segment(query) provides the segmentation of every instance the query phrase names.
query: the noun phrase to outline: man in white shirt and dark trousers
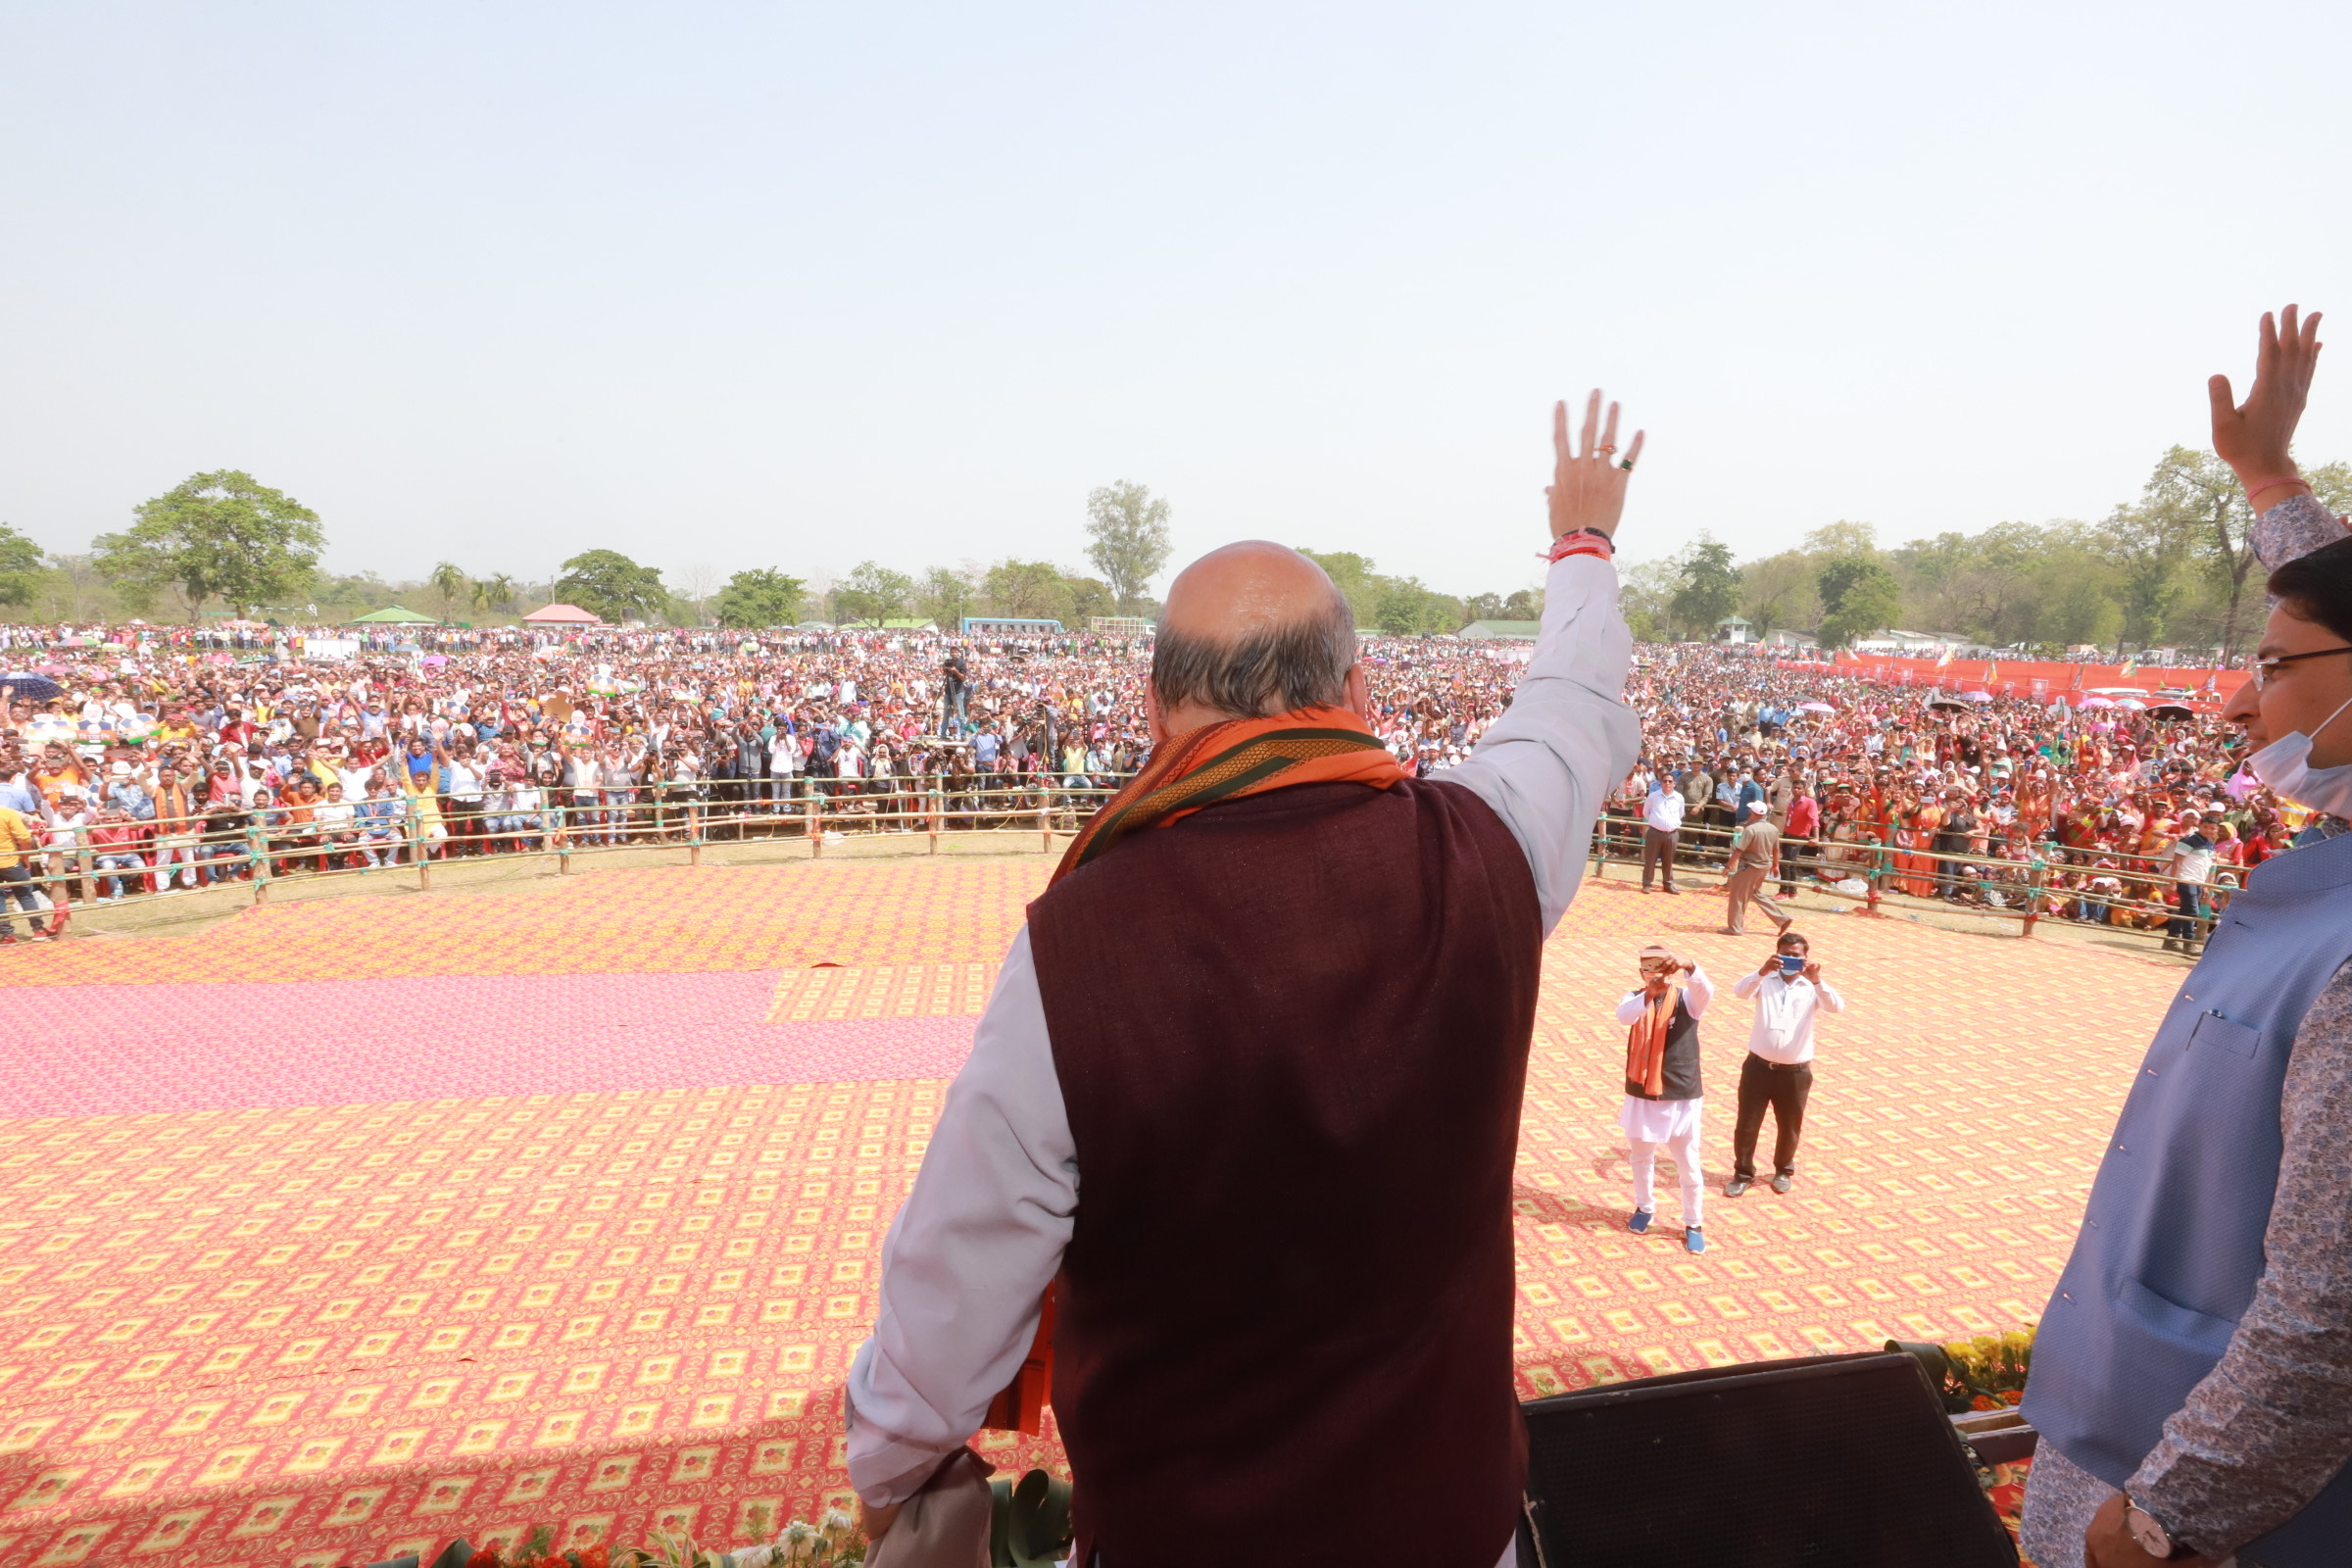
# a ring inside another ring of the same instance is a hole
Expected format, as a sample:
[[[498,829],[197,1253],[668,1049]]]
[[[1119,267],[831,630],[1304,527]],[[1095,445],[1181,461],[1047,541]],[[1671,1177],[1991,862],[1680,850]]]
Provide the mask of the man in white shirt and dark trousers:
[[[1809,943],[1803,935],[1786,930],[1778,939],[1774,955],[1755,971],[1741,976],[1732,987],[1735,997],[1756,1000],[1756,1006],[1740,1084],[1734,1140],[1735,1175],[1725,1188],[1725,1197],[1740,1198],[1755,1180],[1755,1148],[1767,1107],[1776,1118],[1775,1173],[1769,1182],[1774,1193],[1789,1192],[1813,1075],[1814,1022],[1817,1011],[1843,1012],[1844,1002],[1823,979],[1821,965],[1809,958]]]
[[[1642,859],[1642,891],[1650,892],[1654,868],[1662,868],[1664,892],[1670,896],[1680,893],[1675,884],[1675,861],[1686,802],[1667,769],[1661,768],[1650,784],[1643,807],[1645,826]]]

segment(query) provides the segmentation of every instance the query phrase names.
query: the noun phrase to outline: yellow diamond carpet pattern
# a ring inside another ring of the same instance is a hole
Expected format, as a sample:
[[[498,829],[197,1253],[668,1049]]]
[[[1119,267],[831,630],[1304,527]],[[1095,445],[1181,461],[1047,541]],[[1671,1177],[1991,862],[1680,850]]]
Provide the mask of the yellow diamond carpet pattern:
[[[478,1542],[546,1521],[569,1541],[631,1540],[665,1522],[726,1545],[758,1503],[790,1515],[846,1499],[839,1387],[873,1313],[880,1240],[926,1148],[946,1084],[881,1079],[339,1106],[16,1119],[0,1136],[0,1561],[320,1565],[380,1557],[466,1532]],[[2152,958],[1807,910],[1800,922],[1852,1011],[1827,1020],[1797,1189],[1712,1200],[1704,1257],[1683,1251],[1672,1183],[1661,1170],[1659,1228],[1633,1237],[1618,1105],[1624,1031],[1608,1016],[1642,942],[1665,940],[1705,964],[1725,992],[1705,1022],[1708,1179],[1721,1184],[1747,1010],[1727,988],[1771,943],[1717,935],[1719,899],[1590,884],[1548,946],[1519,1157],[1519,1366],[1523,1396],[1679,1368],[1975,1333],[2033,1321],[2067,1251],[2102,1143],[2142,1046],[2181,973]],[[193,937],[82,942],[0,956],[9,985],[529,973],[783,969],[773,1021],[976,1015],[997,957],[1050,867],[1044,858],[596,872],[529,897],[443,894],[262,908]],[[989,1441],[1002,1467],[1059,1462],[1049,1438]]]

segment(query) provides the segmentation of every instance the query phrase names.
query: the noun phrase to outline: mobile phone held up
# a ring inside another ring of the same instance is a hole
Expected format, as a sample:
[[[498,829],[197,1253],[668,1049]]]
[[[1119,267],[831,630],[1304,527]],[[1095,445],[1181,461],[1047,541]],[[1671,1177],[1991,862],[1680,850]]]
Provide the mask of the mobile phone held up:
[[[1779,955],[1780,970],[1783,976],[1792,978],[1802,973],[1806,960],[1804,956],[1795,955]]]

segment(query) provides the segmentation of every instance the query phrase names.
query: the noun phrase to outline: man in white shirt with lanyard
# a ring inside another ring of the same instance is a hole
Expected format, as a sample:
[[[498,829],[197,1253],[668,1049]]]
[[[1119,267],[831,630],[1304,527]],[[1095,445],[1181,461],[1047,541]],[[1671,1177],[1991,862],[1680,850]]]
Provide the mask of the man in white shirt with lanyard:
[[[1790,1191],[1813,1072],[1815,1016],[1818,1011],[1843,1012],[1843,999],[1824,980],[1820,963],[1810,959],[1808,939],[1792,930],[1779,936],[1774,954],[1755,971],[1740,976],[1732,987],[1735,997],[1756,1000],[1756,1006],[1740,1083],[1734,1139],[1735,1174],[1724,1190],[1727,1198],[1740,1198],[1755,1180],[1754,1152],[1766,1108],[1772,1109],[1776,1122],[1775,1172],[1769,1183],[1775,1194]]]
[[[1642,891],[1650,892],[1653,868],[1662,868],[1664,892],[1670,896],[1680,893],[1675,884],[1675,861],[1686,804],[1668,768],[1661,765],[1646,794],[1643,808],[1645,826],[1642,859]]]

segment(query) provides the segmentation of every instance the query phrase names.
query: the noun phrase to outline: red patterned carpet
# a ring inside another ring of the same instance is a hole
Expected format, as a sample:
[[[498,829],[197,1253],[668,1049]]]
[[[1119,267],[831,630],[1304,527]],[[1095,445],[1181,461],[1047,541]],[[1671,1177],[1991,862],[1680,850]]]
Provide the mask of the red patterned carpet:
[[[875,1258],[1022,904],[1043,886],[1044,858],[606,871],[501,893],[333,900],[253,910],[196,936],[92,940],[0,954],[0,1561],[328,1565],[533,1526],[631,1543],[663,1521],[728,1545],[756,1504],[788,1518],[844,1498],[838,1388],[872,1313]],[[1827,1024],[1800,1186],[1714,1203],[1705,1257],[1683,1252],[1670,1192],[1658,1233],[1630,1236],[1615,1080],[1623,1032],[1607,1015],[1642,942],[1664,936],[1728,981],[1769,943],[1711,935],[1720,904],[1592,885],[1550,945],[1521,1149],[1519,1361],[1526,1394],[1680,1367],[1978,1332],[2031,1320],[2066,1251],[2106,1127],[2180,969],[2124,955],[1827,914],[1809,921],[1817,954],[1855,1010]],[[1710,1181],[1727,1175],[1730,1098],[1746,1009],[1727,997],[1707,1026]],[[1056,1461],[1051,1440],[1004,1446],[1004,1464]]]

